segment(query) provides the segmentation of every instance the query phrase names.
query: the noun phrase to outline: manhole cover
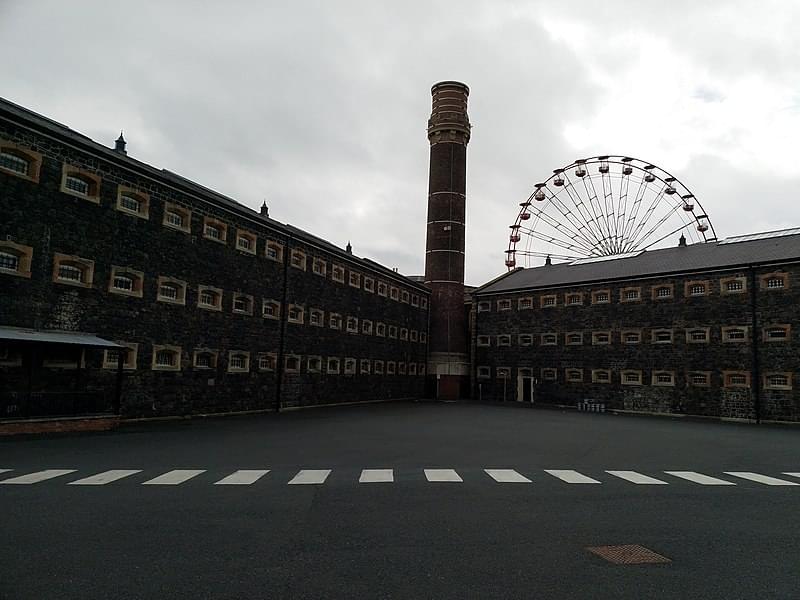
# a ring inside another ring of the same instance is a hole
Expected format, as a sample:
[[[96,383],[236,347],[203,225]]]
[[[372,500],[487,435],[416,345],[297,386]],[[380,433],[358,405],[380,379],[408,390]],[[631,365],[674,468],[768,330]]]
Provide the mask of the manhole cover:
[[[587,550],[600,557],[614,564],[651,564],[670,563],[671,560],[649,549],[639,545],[616,545],[614,546],[608,546],[588,547]]]

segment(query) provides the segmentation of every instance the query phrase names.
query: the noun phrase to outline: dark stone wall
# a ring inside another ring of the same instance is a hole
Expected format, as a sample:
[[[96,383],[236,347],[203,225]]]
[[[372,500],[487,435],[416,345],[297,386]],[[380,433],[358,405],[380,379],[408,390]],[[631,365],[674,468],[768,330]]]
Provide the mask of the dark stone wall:
[[[302,356],[301,373],[284,375],[280,403],[284,407],[422,396],[424,375],[324,374],[307,372],[307,356],[335,357],[346,358],[377,360],[426,364],[427,343],[375,336],[375,326],[379,321],[391,326],[427,333],[428,310],[364,290],[364,277],[387,283],[420,298],[428,298],[426,289],[380,266],[345,254],[297,234],[291,238],[287,229],[246,209],[230,208],[192,186],[185,189],[168,180],[160,180],[121,156],[119,161],[93,149],[90,143],[85,148],[0,118],[0,138],[13,141],[44,155],[38,184],[0,171],[0,239],[34,247],[30,279],[0,273],[0,325],[92,332],[104,338],[139,344],[136,371],[125,371],[122,412],[131,417],[265,409],[275,407],[277,372],[258,371],[257,354],[280,351],[280,320],[261,318],[261,299],[283,300],[284,265],[264,257],[267,239],[281,242],[286,261],[291,248],[302,248],[307,254],[307,271],[288,266],[286,302],[305,306],[305,324],[286,323],[284,352]],[[85,289],[52,282],[54,252],[78,256],[95,262],[93,287]],[[102,177],[99,204],[59,192],[64,161]],[[144,272],[143,298],[126,297],[108,292],[112,264]],[[141,219],[115,209],[119,185],[150,194],[149,219]],[[113,389],[114,373],[100,368],[102,351],[88,352],[81,384],[96,389]],[[171,276],[188,282],[185,307],[156,301],[157,276]],[[153,345],[172,344],[182,348],[180,372],[153,371],[151,367]],[[191,233],[183,233],[161,225],[166,201],[192,210]],[[41,367],[37,358],[35,388],[74,387],[74,373]],[[218,312],[197,308],[198,284],[224,289],[222,310]],[[23,386],[28,366],[0,363],[0,384],[5,391]],[[211,216],[229,225],[226,244],[202,238],[203,216]],[[193,369],[192,353],[198,347],[220,352],[216,370]],[[228,350],[248,351],[251,357],[249,373],[227,372]],[[235,231],[238,226],[258,236],[256,256],[235,249]],[[329,328],[329,312],[359,318],[359,334]],[[253,316],[232,313],[233,292],[253,295]],[[325,311],[323,328],[308,324],[311,307]],[[327,274],[323,277],[311,271],[314,256],[327,262]],[[332,281],[332,264],[345,267],[345,283]],[[373,320],[373,334],[361,334],[361,319]],[[362,274],[359,289],[348,284],[351,270]]]
[[[534,389],[535,402],[574,405],[590,399],[614,409],[748,419],[756,416],[756,385],[759,385],[761,419],[800,421],[800,397],[796,378],[800,370],[800,344],[797,337],[797,307],[800,303],[800,268],[793,264],[756,268],[756,340],[759,370],[755,371],[752,324],[751,274],[749,270],[699,273],[669,278],[639,280],[476,297],[476,303],[491,301],[491,311],[476,312],[475,336],[491,336],[490,347],[475,345],[475,395],[485,400],[502,400],[504,391],[507,400],[521,399],[520,369],[530,369],[537,382]],[[764,375],[771,372],[792,373],[792,390],[764,389]],[[722,295],[720,280],[731,277],[747,277],[747,293]],[[751,375],[749,388],[734,388],[724,385],[724,371],[742,371]],[[763,289],[760,276],[775,272],[788,273],[788,283],[785,289]],[[722,327],[747,326],[749,339],[743,343],[723,342]],[[784,341],[769,341],[762,330],[767,326],[790,324],[789,338]],[[710,294],[694,298],[685,294],[686,281],[707,280]],[[687,343],[686,329],[709,327],[709,343]],[[663,370],[675,372],[674,386],[653,386],[652,372]],[[652,329],[673,329],[673,343],[659,344],[651,342]],[[622,370],[641,370],[643,385],[621,385]],[[642,342],[630,345],[621,343],[621,331],[627,329],[642,329]],[[710,386],[703,387],[690,384],[689,372],[710,371]],[[641,301],[621,302],[622,288],[641,287]],[[652,289],[664,285],[674,285],[673,298],[653,299]],[[592,369],[611,369],[610,383],[592,383]],[[591,291],[610,290],[610,304],[591,304]],[[591,345],[594,331],[611,331],[610,345]],[[565,378],[567,368],[583,369],[583,383],[567,382]],[[572,346],[565,344],[567,332],[583,332],[583,345]],[[583,303],[578,306],[565,306],[566,294],[583,293]],[[541,296],[557,294],[556,307],[541,307]],[[542,334],[557,333],[557,346],[542,345]],[[533,297],[533,309],[519,310],[518,298]],[[556,381],[543,381],[542,369],[556,368]],[[533,346],[520,346],[518,334],[533,334]],[[497,300],[511,299],[512,310],[498,311]],[[511,334],[511,346],[497,346],[498,335]],[[508,381],[497,377],[498,366],[511,369]],[[480,366],[490,367],[490,377],[477,377]]]

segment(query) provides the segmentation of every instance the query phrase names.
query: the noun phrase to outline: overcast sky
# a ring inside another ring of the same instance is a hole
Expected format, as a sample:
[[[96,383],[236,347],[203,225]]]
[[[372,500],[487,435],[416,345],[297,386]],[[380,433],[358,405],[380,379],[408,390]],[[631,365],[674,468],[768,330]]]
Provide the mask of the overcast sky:
[[[535,183],[576,158],[601,154],[631,155],[654,163],[677,176],[704,205],[720,237],[800,225],[800,163],[796,149],[800,140],[800,2],[679,1],[662,2],[364,1],[153,2],[0,0],[0,95],[57,120],[109,147],[123,128],[130,155],[158,167],[168,168],[256,209],[266,197],[273,218],[304,228],[341,246],[351,239],[355,252],[411,275],[423,273],[428,163],[426,124],[430,111],[430,86],[438,80],[457,79],[470,86],[469,111],[474,133],[468,150],[467,283],[478,284],[502,273],[509,226]]]

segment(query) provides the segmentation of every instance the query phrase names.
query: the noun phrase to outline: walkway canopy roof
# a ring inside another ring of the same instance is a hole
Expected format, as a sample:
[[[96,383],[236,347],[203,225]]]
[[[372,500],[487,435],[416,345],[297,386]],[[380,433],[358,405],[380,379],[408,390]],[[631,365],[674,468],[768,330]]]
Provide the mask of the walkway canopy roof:
[[[94,348],[124,348],[120,344],[98,337],[92,334],[78,332],[55,330],[39,330],[0,326],[0,342],[58,344]]]

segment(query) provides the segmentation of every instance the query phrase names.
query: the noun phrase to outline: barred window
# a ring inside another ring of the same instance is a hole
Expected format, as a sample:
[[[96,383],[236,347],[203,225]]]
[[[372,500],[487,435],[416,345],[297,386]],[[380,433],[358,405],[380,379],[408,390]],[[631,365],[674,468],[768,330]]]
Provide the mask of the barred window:
[[[518,300],[518,309],[522,310],[533,309],[533,299],[530,297],[525,297]]]
[[[123,208],[127,210],[138,214],[140,212],[142,204],[138,197],[130,193],[121,193],[119,205]]]
[[[673,294],[673,289],[669,286],[661,286],[656,288],[654,294],[656,298],[671,298]]]
[[[496,367],[496,377],[499,379],[510,379],[511,371],[510,367]]]
[[[640,292],[639,289],[629,289],[624,291],[623,298],[626,301],[632,301],[639,300],[640,296]]]
[[[479,301],[478,304],[477,308],[477,312],[487,312],[491,311],[491,303],[488,301]]]
[[[280,305],[277,301],[271,300],[263,300],[262,305],[262,317],[266,318],[275,319],[280,318]]]
[[[747,329],[743,327],[723,327],[722,330],[723,342],[745,342],[747,339]]]
[[[607,345],[611,343],[611,336],[610,332],[593,332],[592,337],[592,345]]]
[[[293,373],[299,373],[301,366],[301,360],[299,356],[295,355],[287,355],[285,358],[285,368],[286,372]]]
[[[346,331],[352,333],[358,333],[358,319],[352,316],[348,316],[346,320]]]
[[[490,346],[491,344],[491,340],[490,336],[486,335],[478,335],[477,338],[477,345],[480,346]]]
[[[749,378],[749,374],[740,372],[728,372],[724,374],[724,382],[726,387],[734,387],[745,388],[750,386]]]
[[[264,371],[274,371],[276,367],[277,362],[277,358],[276,354],[272,353],[268,353],[259,355],[258,360],[258,366],[259,370]]]
[[[491,374],[491,367],[487,366],[478,366],[477,371],[477,377],[480,378],[489,378]]]
[[[184,216],[176,211],[166,211],[165,216],[165,223],[178,228],[184,228]]]
[[[611,383],[611,371],[604,369],[596,369],[592,371],[592,383]]]
[[[607,291],[596,291],[592,293],[592,303],[597,304],[610,303],[610,293]]]
[[[628,344],[637,344],[641,343],[641,331],[623,331],[621,336],[623,343]]]
[[[691,329],[686,331],[687,342],[692,343],[703,343],[709,341],[709,329]]]
[[[375,333],[377,336],[384,337],[386,333],[386,326],[384,323],[380,322],[376,324],[375,329]]]
[[[301,250],[294,249],[296,250],[292,250],[290,263],[292,267],[297,268],[302,270],[306,270],[306,254]]]
[[[557,369],[553,368],[542,368],[541,373],[542,379],[545,381],[557,381]]]
[[[691,284],[689,287],[689,296],[701,296],[706,294],[706,285],[701,283],[696,284]]]
[[[407,341],[408,339],[408,329],[406,328],[400,328],[399,333],[399,339],[402,341]]]
[[[386,373],[389,375],[394,375],[396,372],[396,365],[394,361],[388,361],[386,365]]]
[[[583,345],[583,334],[580,332],[567,332],[565,339],[565,343],[568,345]]]
[[[249,370],[249,354],[244,352],[232,351],[229,353],[228,368],[228,372],[243,372]]]
[[[765,375],[765,388],[770,389],[791,389],[791,376],[787,373],[769,373]]]
[[[307,360],[307,372],[312,373],[317,373],[321,372],[322,368],[322,358],[318,356],[309,356]]]
[[[65,179],[64,186],[67,189],[80,195],[89,196],[90,190],[90,183],[81,177],[74,175],[67,175]]]
[[[312,272],[318,275],[325,276],[326,274],[326,263],[323,259],[315,258],[312,264]]]
[[[0,151],[0,167],[7,169],[21,175],[28,176],[30,169],[30,162],[21,156],[6,150]]]
[[[541,335],[541,345],[557,345],[557,334],[553,333],[546,333]]]
[[[744,285],[742,281],[735,280],[737,281],[730,281],[726,283],[726,291],[739,291],[743,290]]]
[[[360,287],[361,275],[358,273],[351,271],[349,275],[349,286],[358,288]]]
[[[323,310],[311,308],[309,315],[309,323],[314,326],[323,326],[324,322],[324,314]]]
[[[232,308],[233,312],[249,314],[252,314],[252,299],[250,296],[242,294],[235,294],[233,300],[233,304]]]
[[[557,296],[553,295],[541,296],[541,307],[553,307],[557,305]]]
[[[204,227],[204,237],[212,239],[222,241],[224,233],[223,228],[219,225],[212,223],[206,223]]]
[[[699,386],[706,387],[710,385],[710,373],[706,372],[690,372],[688,375],[688,379],[689,383],[693,386]]]
[[[765,341],[784,341],[789,339],[790,333],[790,325],[780,325],[778,326],[769,327],[765,329]]]
[[[387,297],[387,290],[388,288],[386,283],[382,282],[378,282],[377,287],[377,292],[379,296]]]
[[[83,282],[84,278],[84,269],[79,266],[71,264],[63,263],[59,265],[58,272],[58,278],[66,281]]]
[[[340,359],[333,357],[328,358],[326,372],[332,374],[338,374],[340,371]]]
[[[18,256],[9,252],[0,251],[0,269],[3,269],[11,271],[19,271],[20,262]]]
[[[332,280],[340,283],[344,283],[345,271],[343,267],[339,265],[332,265]]]
[[[642,385],[642,375],[641,371],[631,370],[621,371],[621,381],[623,385]]]
[[[340,330],[342,327],[342,316],[337,313],[330,313],[329,320],[329,328]]]
[[[582,294],[568,294],[566,297],[566,304],[570,306],[581,305],[582,303]]]
[[[511,344],[511,336],[507,334],[497,335],[497,345],[500,346],[510,346]]]
[[[388,334],[389,338],[397,339],[397,331],[398,330],[397,326],[391,325],[390,325],[388,329]]]
[[[365,334],[370,335],[372,334],[373,326],[372,321],[364,319],[363,321],[362,319],[362,333]]]
[[[218,293],[214,291],[207,289],[202,289],[199,294],[199,304],[203,306],[210,307],[217,307],[220,302],[220,297]]]
[[[673,341],[673,334],[672,330],[668,329],[657,329],[652,331],[652,343],[663,344],[671,344]]]
[[[274,261],[279,262],[283,262],[283,246],[276,242],[272,241],[268,241],[266,247],[265,253],[267,258]]]
[[[375,289],[374,279],[370,277],[364,277],[363,285],[363,289],[368,292],[373,293]],[[412,305],[414,305],[413,298],[412,299]],[[418,304],[418,296],[417,298],[417,306]]]
[[[583,372],[581,369],[577,369],[569,368],[571,369],[566,369],[565,373],[566,381],[571,382],[581,382],[583,379]]]
[[[297,305],[289,305],[287,316],[287,320],[293,323],[302,324],[304,321],[304,307]]]
[[[501,311],[511,310],[512,306],[511,305],[511,300],[505,299],[503,300],[498,300],[497,303],[497,308],[500,312]]]
[[[344,375],[352,374],[356,374],[356,358],[345,358],[344,365]]]
[[[533,336],[530,334],[519,334],[518,341],[520,346],[531,346],[533,343]]]
[[[134,281],[131,277],[124,275],[116,275],[113,279],[113,287],[118,290],[127,291],[132,292],[134,288]]]
[[[237,230],[237,235],[236,239],[237,249],[250,254],[256,254],[256,249],[257,239],[255,235],[245,231]]]
[[[177,353],[171,350],[163,349],[156,352],[155,357],[155,362],[156,366],[165,367],[171,367],[176,366],[178,361],[178,357]]]

